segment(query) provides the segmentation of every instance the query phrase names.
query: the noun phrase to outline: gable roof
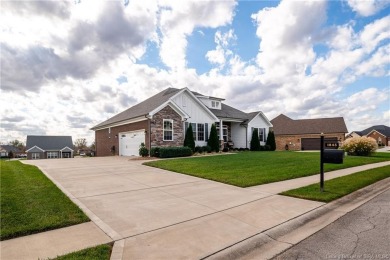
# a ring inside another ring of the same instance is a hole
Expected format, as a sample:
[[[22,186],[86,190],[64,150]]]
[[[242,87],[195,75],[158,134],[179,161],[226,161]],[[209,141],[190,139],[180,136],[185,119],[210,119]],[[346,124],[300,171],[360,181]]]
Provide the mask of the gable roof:
[[[182,92],[186,91],[196,99],[209,114],[217,120],[219,118],[231,119],[235,119],[241,121],[245,124],[252,120],[255,116],[262,112],[258,111],[258,112],[247,113],[222,103],[221,104],[221,109],[212,109],[205,106],[197,97],[206,97],[206,96],[197,92],[191,91],[186,88],[179,89],[175,88],[168,88],[164,90],[138,104],[137,104],[114,116],[106,120],[91,128],[91,130],[96,130],[100,128],[106,128],[115,124],[128,121],[127,120],[135,119],[134,120],[145,117],[158,110],[163,106],[171,104],[175,105],[173,102],[169,103],[172,98]],[[225,100],[221,98],[211,97],[207,97],[212,99]],[[181,114],[187,115],[183,110]]]
[[[172,97],[180,91],[180,89],[172,88],[168,88],[147,99],[142,102],[135,105],[99,124],[90,129],[92,130],[108,125],[122,121],[148,115],[152,111],[161,105],[166,102]]]
[[[0,150],[6,150],[4,151],[8,152],[12,151],[14,154],[15,152],[18,153],[22,151],[18,148],[11,145],[0,145]]]
[[[343,117],[328,118],[308,119],[304,119],[294,120],[282,114],[271,120],[273,127],[275,135],[284,135],[307,134],[334,133],[348,133],[347,128]]]
[[[35,146],[46,151],[51,150],[58,150],[58,151],[66,147],[70,147],[71,149],[73,146],[72,137],[70,136],[27,136],[27,140],[26,149],[27,151]]]
[[[385,125],[377,125],[370,127],[364,130],[359,132],[362,135],[367,135],[374,130],[375,130],[380,133],[387,137],[390,137],[390,127],[389,127]],[[356,130],[355,133],[358,133]]]
[[[223,103],[221,103],[221,109],[213,109],[209,108],[212,113],[219,118],[228,118],[242,120],[247,120],[249,116],[248,115],[248,114],[244,112],[227,105]]]

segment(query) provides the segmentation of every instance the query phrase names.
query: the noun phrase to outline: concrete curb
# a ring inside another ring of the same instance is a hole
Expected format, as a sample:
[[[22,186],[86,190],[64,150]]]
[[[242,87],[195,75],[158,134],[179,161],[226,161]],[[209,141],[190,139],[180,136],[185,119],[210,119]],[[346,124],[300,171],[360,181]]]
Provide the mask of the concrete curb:
[[[255,235],[245,240],[231,246],[221,251],[216,252],[204,258],[206,259],[270,259],[282,253],[289,248],[322,229],[335,221],[349,212],[357,208],[363,204],[390,189],[390,177],[354,192],[293,219]]]

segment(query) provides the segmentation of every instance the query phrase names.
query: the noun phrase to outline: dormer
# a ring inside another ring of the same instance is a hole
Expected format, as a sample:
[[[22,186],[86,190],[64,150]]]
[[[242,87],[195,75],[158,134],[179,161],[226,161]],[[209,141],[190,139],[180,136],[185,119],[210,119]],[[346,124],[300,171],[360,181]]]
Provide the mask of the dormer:
[[[224,99],[215,97],[207,96],[202,95],[198,93],[194,93],[197,98],[204,104],[208,107],[208,108],[213,109],[221,110],[221,104]]]

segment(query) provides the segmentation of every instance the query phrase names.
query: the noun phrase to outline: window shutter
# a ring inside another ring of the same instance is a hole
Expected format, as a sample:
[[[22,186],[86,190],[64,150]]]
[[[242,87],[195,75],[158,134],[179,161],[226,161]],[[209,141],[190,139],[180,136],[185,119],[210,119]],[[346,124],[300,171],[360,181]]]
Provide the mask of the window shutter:
[[[209,137],[208,130],[208,123],[205,123],[205,141],[208,141]]]
[[[266,132],[266,128],[263,128],[264,137],[263,135],[263,137],[265,143],[267,139]]]

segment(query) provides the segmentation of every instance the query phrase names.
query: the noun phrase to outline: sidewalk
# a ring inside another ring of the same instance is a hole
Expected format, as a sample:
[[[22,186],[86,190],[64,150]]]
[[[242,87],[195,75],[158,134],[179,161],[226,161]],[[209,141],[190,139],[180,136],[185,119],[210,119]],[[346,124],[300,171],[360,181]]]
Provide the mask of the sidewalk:
[[[101,223],[94,223],[90,222],[70,227],[4,241],[1,242],[1,259],[32,259],[53,257],[96,245],[115,241],[111,259],[133,259],[168,258],[173,259],[184,258],[188,259],[224,256],[229,258],[227,252],[241,252],[243,248],[248,248],[247,243],[256,239],[260,236],[263,242],[270,241],[276,245],[264,243],[265,247],[272,245],[271,249],[282,249],[289,245],[291,236],[298,240],[310,235],[317,228],[321,228],[325,226],[354,208],[356,203],[361,203],[361,199],[355,198],[351,201],[349,196],[328,204],[276,195],[279,192],[319,182],[319,175],[307,177],[243,189],[225,185],[226,189],[234,188],[234,190],[260,194],[255,196],[252,200],[227,208],[217,204],[208,204],[210,213],[170,225],[164,225],[160,228],[133,235],[125,236],[113,239],[109,233],[105,234],[102,230]],[[326,179],[334,178],[373,168],[390,165],[390,161],[330,172],[325,174]],[[214,194],[211,192],[218,183],[207,186],[202,179],[199,183],[203,188],[207,187],[209,199],[215,199],[222,195],[225,199],[219,203],[226,204],[226,194]],[[272,231],[281,234],[286,230],[297,230],[298,234],[284,234],[286,240],[274,241],[268,233]],[[176,185],[169,187],[158,188],[158,190],[171,193],[176,191]],[[168,199],[169,204],[172,209],[181,207],[176,200]],[[335,213],[322,220],[320,212],[326,214],[326,210]],[[373,189],[370,194],[374,197],[381,189]],[[193,189],[197,183],[186,184],[187,189]],[[298,228],[305,223],[309,231]],[[340,204],[339,201],[346,201],[353,204]],[[295,229],[288,229],[284,225],[292,225]],[[188,196],[182,199],[187,199],[192,203],[192,197]],[[190,190],[201,196],[199,190]],[[366,194],[357,192],[365,198]],[[159,221],[157,217],[150,221]],[[144,216],[146,222],[149,216]],[[309,225],[315,223],[314,228]],[[305,218],[311,220],[305,222]],[[390,187],[388,182],[386,188]],[[243,242],[246,246],[242,247]]]
[[[0,258],[6,260],[41,259],[54,258],[60,255],[107,243],[112,242],[113,241],[92,222],[88,222],[68,227],[45,232],[3,241],[0,242],[1,245]]]

